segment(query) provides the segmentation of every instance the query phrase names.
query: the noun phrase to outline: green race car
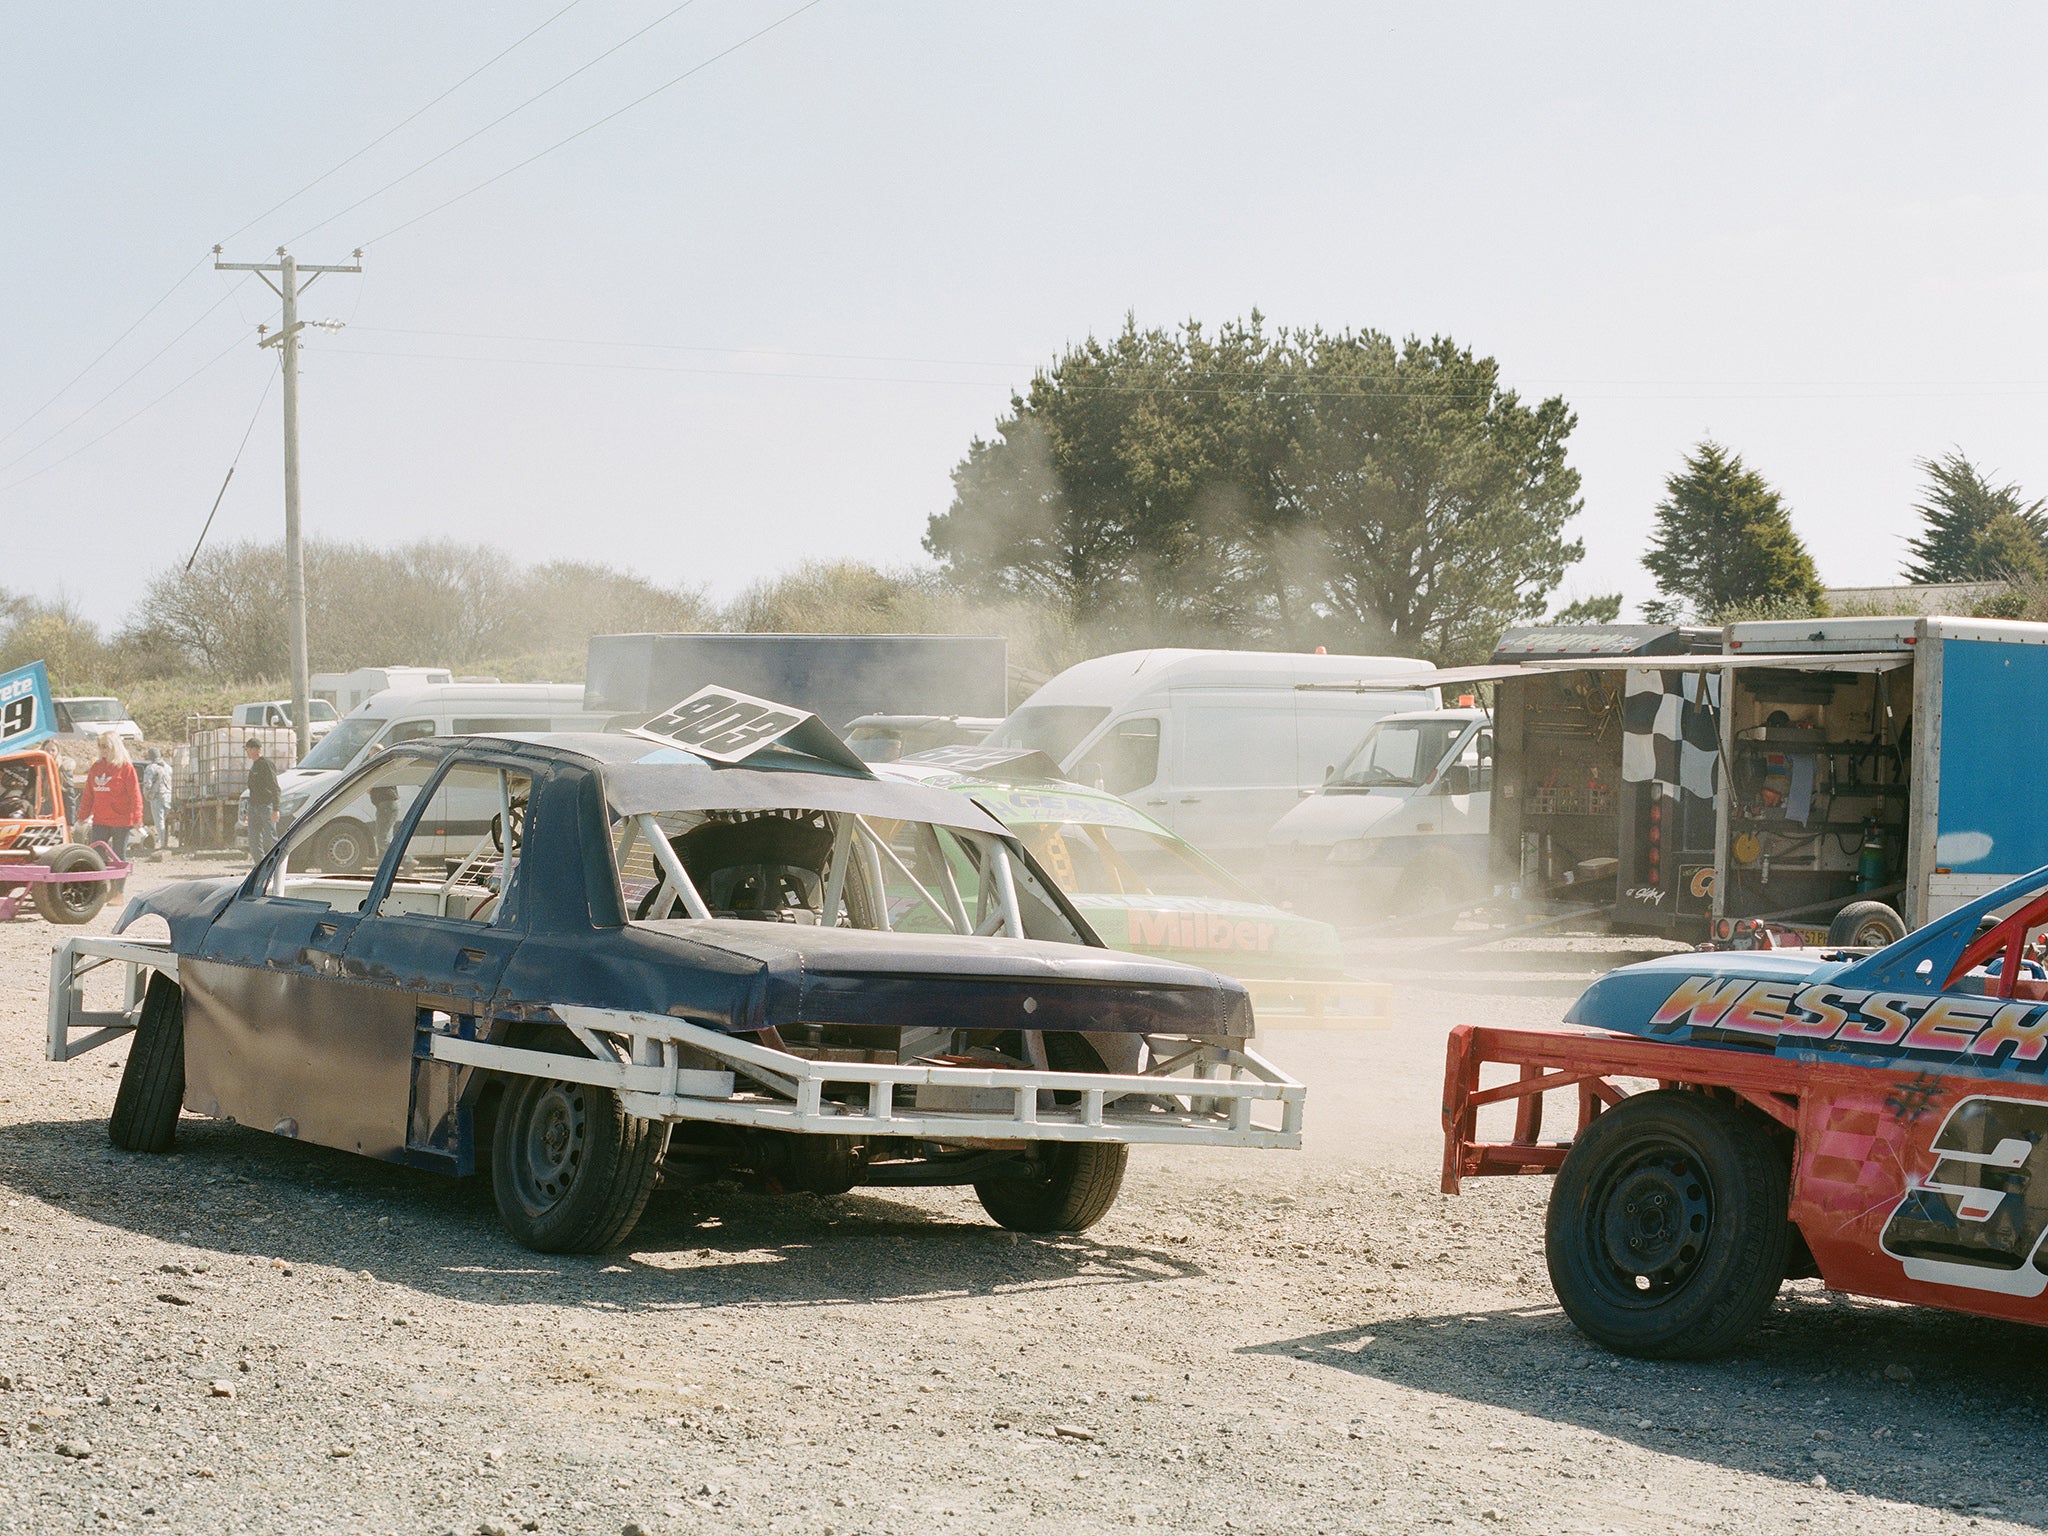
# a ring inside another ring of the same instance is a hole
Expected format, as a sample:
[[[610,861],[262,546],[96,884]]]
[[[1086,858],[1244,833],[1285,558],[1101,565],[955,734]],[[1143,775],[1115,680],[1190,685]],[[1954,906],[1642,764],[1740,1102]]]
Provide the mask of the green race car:
[[[1340,984],[1345,981],[1337,932],[1332,925],[1273,906],[1173,833],[1115,795],[1059,778],[1057,765],[1043,753],[1006,748],[958,747],[934,749],[875,766],[878,772],[953,790],[976,801],[1020,840],[1109,947],[1191,963],[1248,981]]]

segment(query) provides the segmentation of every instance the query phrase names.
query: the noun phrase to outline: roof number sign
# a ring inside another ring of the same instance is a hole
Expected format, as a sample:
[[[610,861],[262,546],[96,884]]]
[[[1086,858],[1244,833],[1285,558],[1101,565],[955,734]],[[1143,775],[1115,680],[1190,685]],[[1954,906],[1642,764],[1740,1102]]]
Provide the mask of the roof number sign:
[[[0,753],[21,750],[58,734],[45,666],[40,661],[0,674]]]
[[[705,687],[645,723],[630,734],[685,749],[695,755],[719,763],[736,764],[773,745],[867,775],[867,765],[815,714],[713,685]]]

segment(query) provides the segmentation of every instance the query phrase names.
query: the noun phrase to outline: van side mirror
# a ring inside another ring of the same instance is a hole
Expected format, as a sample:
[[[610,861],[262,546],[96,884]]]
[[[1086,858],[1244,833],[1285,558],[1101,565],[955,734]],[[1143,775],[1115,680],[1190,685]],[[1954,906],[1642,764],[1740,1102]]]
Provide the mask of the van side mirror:
[[[1335,765],[1326,765],[1323,775],[1323,781],[1326,785],[1333,779],[1336,771]]]
[[[1469,795],[1473,789],[1473,771],[1467,764],[1459,763],[1448,768],[1443,775],[1441,793],[1454,796],[1461,795]]]

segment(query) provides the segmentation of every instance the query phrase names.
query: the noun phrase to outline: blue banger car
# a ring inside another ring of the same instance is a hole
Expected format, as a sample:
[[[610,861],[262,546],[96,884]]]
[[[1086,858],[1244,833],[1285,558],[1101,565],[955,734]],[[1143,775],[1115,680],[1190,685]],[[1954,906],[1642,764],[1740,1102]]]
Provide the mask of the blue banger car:
[[[626,1237],[659,1177],[739,1167],[820,1193],[864,1185],[971,1185],[994,1219],[1017,1230],[1081,1230],[1116,1198],[1130,1142],[1298,1147],[1303,1091],[1249,1050],[1253,1013],[1240,984],[1185,965],[1108,951],[1014,837],[971,801],[937,788],[880,779],[810,717],[726,691],[708,689],[636,734],[442,737],[377,755],[311,807],[246,878],[177,882],[130,903],[117,937],[72,939],[56,957],[49,1052],[57,1060],[133,1034],[109,1129],[123,1148],[168,1151],[182,1109],[319,1144],[463,1176],[488,1167],[502,1218],[520,1242],[548,1251],[600,1250]],[[318,867],[327,819],[372,813],[382,854],[369,873]],[[121,1007],[88,1008],[86,973],[103,964],[127,968]],[[161,919],[168,937],[142,938],[145,919]]]

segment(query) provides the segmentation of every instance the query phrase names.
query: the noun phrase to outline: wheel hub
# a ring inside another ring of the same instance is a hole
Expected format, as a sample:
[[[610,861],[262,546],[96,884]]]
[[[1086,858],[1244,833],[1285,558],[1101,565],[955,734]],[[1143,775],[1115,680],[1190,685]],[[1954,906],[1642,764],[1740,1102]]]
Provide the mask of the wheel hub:
[[[1640,1293],[1668,1290],[1682,1284],[1699,1262],[1709,1222],[1710,1206],[1704,1181],[1688,1160],[1677,1156],[1663,1156],[1637,1164],[1614,1182],[1598,1229],[1606,1261]]]
[[[561,1199],[573,1184],[585,1149],[585,1109],[582,1090],[576,1085],[551,1082],[533,1104],[527,1122],[523,1156],[520,1161],[522,1193],[531,1207],[545,1209]]]

